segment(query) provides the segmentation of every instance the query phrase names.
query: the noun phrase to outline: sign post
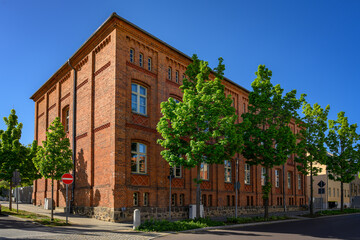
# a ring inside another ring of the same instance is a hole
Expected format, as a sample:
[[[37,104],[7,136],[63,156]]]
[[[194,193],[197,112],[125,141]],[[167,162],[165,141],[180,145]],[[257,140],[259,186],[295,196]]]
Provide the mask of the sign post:
[[[319,187],[319,192],[321,195],[321,211],[323,208],[323,198],[322,196],[324,192],[325,194],[325,190],[324,187],[326,184],[325,182],[321,180],[318,184],[318,185],[320,188]]]
[[[71,174],[67,173],[65,174],[63,174],[62,179],[61,177],[63,183],[66,185],[66,224],[68,224],[68,215],[69,211],[68,200],[68,185],[72,183],[73,183],[73,176]]]
[[[18,212],[18,202],[19,196],[18,185],[20,184],[21,180],[20,174],[18,169],[16,169],[13,173],[12,182],[16,188],[15,189],[16,196],[17,210],[17,214]]]

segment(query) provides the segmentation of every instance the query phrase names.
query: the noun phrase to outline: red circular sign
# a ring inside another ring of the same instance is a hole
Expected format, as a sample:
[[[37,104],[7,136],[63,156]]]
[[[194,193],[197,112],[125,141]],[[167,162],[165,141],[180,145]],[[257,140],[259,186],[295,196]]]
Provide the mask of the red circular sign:
[[[61,177],[63,183],[66,184],[71,184],[73,181],[73,176],[71,174],[67,173],[65,174],[63,174],[62,179]]]

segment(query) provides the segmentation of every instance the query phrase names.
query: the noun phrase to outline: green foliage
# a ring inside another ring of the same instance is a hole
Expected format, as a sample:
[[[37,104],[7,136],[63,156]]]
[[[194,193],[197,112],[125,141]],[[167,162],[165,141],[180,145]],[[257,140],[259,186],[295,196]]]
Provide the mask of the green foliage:
[[[304,101],[302,109],[303,116],[299,124],[301,129],[297,135],[298,143],[296,147],[296,153],[297,153],[295,161],[301,164],[296,166],[298,170],[305,175],[310,175],[310,214],[314,214],[313,207],[313,176],[317,176],[320,171],[321,173],[321,168],[317,167],[316,163],[324,164],[326,160],[327,152],[325,146],[325,133],[327,130],[327,119],[328,113],[330,108],[328,104],[324,111],[316,102],[312,107],[309,103],[305,102]]]
[[[348,120],[344,112],[339,112],[337,120],[329,120],[329,133],[326,139],[326,143],[329,149],[330,155],[329,154],[326,161],[327,169],[329,172],[329,178],[333,180],[338,181],[345,183],[348,183],[355,179],[356,174],[360,171],[360,163],[359,159],[360,157],[359,153],[360,147],[359,140],[360,136],[356,132],[357,124],[349,125]]]
[[[38,146],[36,155],[34,159],[34,163],[36,168],[43,177],[47,179],[60,180],[62,175],[69,172],[73,167],[72,158],[71,160],[72,153],[69,140],[66,136],[63,125],[61,123],[59,118],[57,117],[52,123],[49,128],[49,132],[46,132],[47,140],[43,142],[43,146]]]
[[[221,57],[218,66],[215,70],[217,71],[215,80],[209,80],[210,69],[207,62],[201,61],[194,54],[192,63],[187,67],[186,76],[181,87],[183,94],[183,102],[176,103],[172,98],[165,102],[161,102],[161,111],[163,115],[156,128],[163,138],[157,141],[165,149],[160,153],[171,166],[178,165],[184,166],[190,168],[197,166],[202,162],[213,164],[223,164],[224,160],[230,160],[242,145],[242,139],[238,127],[235,123],[237,116],[234,108],[232,104],[231,96],[225,96],[224,91],[224,87],[221,83],[224,68]]]
[[[340,210],[325,210],[316,212],[314,215],[310,215],[306,214],[301,216],[308,217],[312,217],[329,216],[334,215],[345,214],[360,213],[360,209],[347,208],[342,211]]]
[[[15,170],[20,168],[20,164],[25,158],[20,141],[21,135],[21,131],[23,126],[22,123],[18,123],[18,118],[14,109],[12,109],[10,114],[8,118],[4,117],[4,121],[7,127],[5,131],[0,129],[0,179],[6,180],[6,181],[10,182],[12,177]]]
[[[148,232],[156,232],[177,231],[183,231],[192,229],[208,227],[213,226],[222,226],[226,224],[223,222],[218,221],[214,221],[208,218],[198,218],[200,219],[176,221],[172,222],[171,222],[167,220],[147,220],[139,226],[137,230]]]
[[[244,120],[243,124],[249,125],[243,136],[245,148],[244,147],[243,155],[251,165],[261,165],[266,168],[265,185],[263,189],[265,204],[265,217],[268,217],[268,195],[271,191],[271,181],[269,171],[275,166],[283,165],[287,161],[287,156],[295,151],[296,143],[296,138],[289,125],[292,119],[298,120],[298,116],[297,111],[304,100],[305,95],[301,95],[300,99],[296,99],[296,90],[293,90],[283,95],[284,90],[279,85],[273,86],[271,81],[272,72],[263,65],[259,65],[258,70],[255,74],[257,76],[252,85],[253,90],[249,94],[249,101],[248,112],[241,114]]]
[[[301,130],[297,136],[299,142],[296,149],[297,156],[295,160],[302,164],[297,166],[298,170],[305,175],[312,174],[315,176],[322,170],[315,166],[316,163],[325,164],[327,153],[325,145],[325,133],[327,130],[327,119],[328,113],[330,108],[329,105],[323,110],[316,102],[312,107],[308,102],[304,102],[302,109],[303,109],[303,116],[300,123]]]

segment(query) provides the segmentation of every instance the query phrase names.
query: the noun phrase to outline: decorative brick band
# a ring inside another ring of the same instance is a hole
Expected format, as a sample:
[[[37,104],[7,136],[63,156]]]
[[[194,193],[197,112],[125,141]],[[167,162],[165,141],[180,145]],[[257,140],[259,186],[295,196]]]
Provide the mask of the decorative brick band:
[[[126,65],[136,69],[137,70],[147,74],[155,78],[157,78],[157,74],[154,73],[148,70],[146,70],[146,69],[136,65],[127,61],[126,64]]]
[[[70,78],[70,72],[69,72],[59,81],[60,83],[61,84],[66,81],[66,80]]]
[[[99,47],[96,47],[94,51],[96,54],[102,50],[107,44],[108,46],[108,42],[109,44],[111,40],[111,34],[109,37],[105,39],[102,43],[97,46]]]
[[[66,99],[66,98],[70,96],[70,93],[67,93],[65,96],[60,99],[60,101],[62,101]]]
[[[49,111],[55,107],[56,105],[56,103],[53,104],[53,105],[48,108],[48,112]]]
[[[180,84],[172,81],[168,79],[166,79],[166,83],[168,83],[174,86],[179,87],[180,85]]]
[[[77,140],[78,140],[82,138],[87,137],[87,132],[82,134],[77,136],[76,139]]]
[[[88,79],[85,80],[80,84],[77,86],[76,90],[78,90],[88,82]]]
[[[96,76],[99,74],[111,65],[111,62],[110,61],[107,63],[93,74]]]
[[[108,124],[105,124],[101,126],[94,129],[94,133],[95,133],[104,129],[110,127],[110,123],[106,123]]]
[[[56,89],[56,85],[48,91],[48,95],[55,91]]]
[[[88,61],[88,56],[87,56],[82,60],[80,62],[76,67],[77,70],[80,71],[83,65],[84,66]]]
[[[37,117],[39,118],[43,116],[44,116],[44,112],[42,113]]]
[[[151,128],[138,125],[129,123],[125,123],[127,124],[124,126],[129,127],[135,129],[141,130],[153,133],[157,133],[157,131],[156,130]]]

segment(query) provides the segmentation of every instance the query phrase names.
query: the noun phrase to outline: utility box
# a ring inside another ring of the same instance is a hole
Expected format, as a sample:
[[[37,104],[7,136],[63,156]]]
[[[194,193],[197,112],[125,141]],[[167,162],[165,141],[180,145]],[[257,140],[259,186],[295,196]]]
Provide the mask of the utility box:
[[[53,209],[52,199],[50,198],[45,198],[44,201],[45,199],[44,208],[44,209],[49,210]]]
[[[196,204],[193,204],[189,205],[189,219],[195,219],[196,217]],[[203,218],[204,216],[204,208],[202,204],[200,206],[200,217]]]

